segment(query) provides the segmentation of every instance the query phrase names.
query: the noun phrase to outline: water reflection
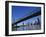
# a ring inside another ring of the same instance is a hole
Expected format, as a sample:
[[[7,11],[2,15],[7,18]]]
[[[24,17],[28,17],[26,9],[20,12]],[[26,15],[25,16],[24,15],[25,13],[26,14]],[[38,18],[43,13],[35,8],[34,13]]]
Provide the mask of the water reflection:
[[[25,21],[23,21],[15,25],[14,25],[12,30],[14,31],[18,31],[29,30],[37,30],[41,29],[41,16],[37,16],[37,17],[32,18]]]

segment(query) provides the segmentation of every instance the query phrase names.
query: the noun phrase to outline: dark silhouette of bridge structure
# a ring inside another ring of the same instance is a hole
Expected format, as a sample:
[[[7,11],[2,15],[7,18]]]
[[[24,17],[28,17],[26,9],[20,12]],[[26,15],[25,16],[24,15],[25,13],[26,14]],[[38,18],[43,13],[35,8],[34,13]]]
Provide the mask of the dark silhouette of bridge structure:
[[[17,31],[17,28],[21,27],[16,25],[21,22],[29,19],[37,16],[41,15],[41,10],[39,11],[35,13],[33,13],[33,14],[21,19],[22,20],[18,20],[18,21],[13,23],[12,26],[13,26],[12,29],[14,28],[14,24],[15,25],[17,26],[15,27]],[[23,25],[24,27],[24,22]]]

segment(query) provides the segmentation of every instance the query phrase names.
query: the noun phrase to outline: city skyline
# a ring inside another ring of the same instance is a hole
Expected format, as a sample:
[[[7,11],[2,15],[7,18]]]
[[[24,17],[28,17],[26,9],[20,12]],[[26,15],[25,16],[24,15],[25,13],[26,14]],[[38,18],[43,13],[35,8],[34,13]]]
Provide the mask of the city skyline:
[[[12,25],[12,30],[18,31],[23,30],[35,30],[36,29],[37,30],[41,28],[41,7],[36,7],[30,6],[32,7],[24,6],[12,6]],[[23,20],[25,17],[25,20],[27,16],[31,16],[30,18],[29,19],[22,21],[20,20],[22,19]],[[17,21],[21,21],[22,22],[16,23],[18,24],[13,24],[14,23]],[[35,17],[32,16],[37,15]],[[38,14],[39,14],[38,17],[37,14]],[[39,22],[38,20],[39,18]],[[33,18],[32,18],[31,18],[32,17]]]

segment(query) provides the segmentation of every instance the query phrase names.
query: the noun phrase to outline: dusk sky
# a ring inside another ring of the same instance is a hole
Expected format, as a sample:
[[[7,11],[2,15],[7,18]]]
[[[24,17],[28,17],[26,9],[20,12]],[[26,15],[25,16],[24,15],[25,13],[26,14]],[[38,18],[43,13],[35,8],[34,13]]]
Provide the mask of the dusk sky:
[[[33,7],[29,6],[31,7],[25,6],[12,6],[12,22],[15,22],[16,20],[17,19],[22,18],[33,13],[37,12],[41,10],[41,7]]]

